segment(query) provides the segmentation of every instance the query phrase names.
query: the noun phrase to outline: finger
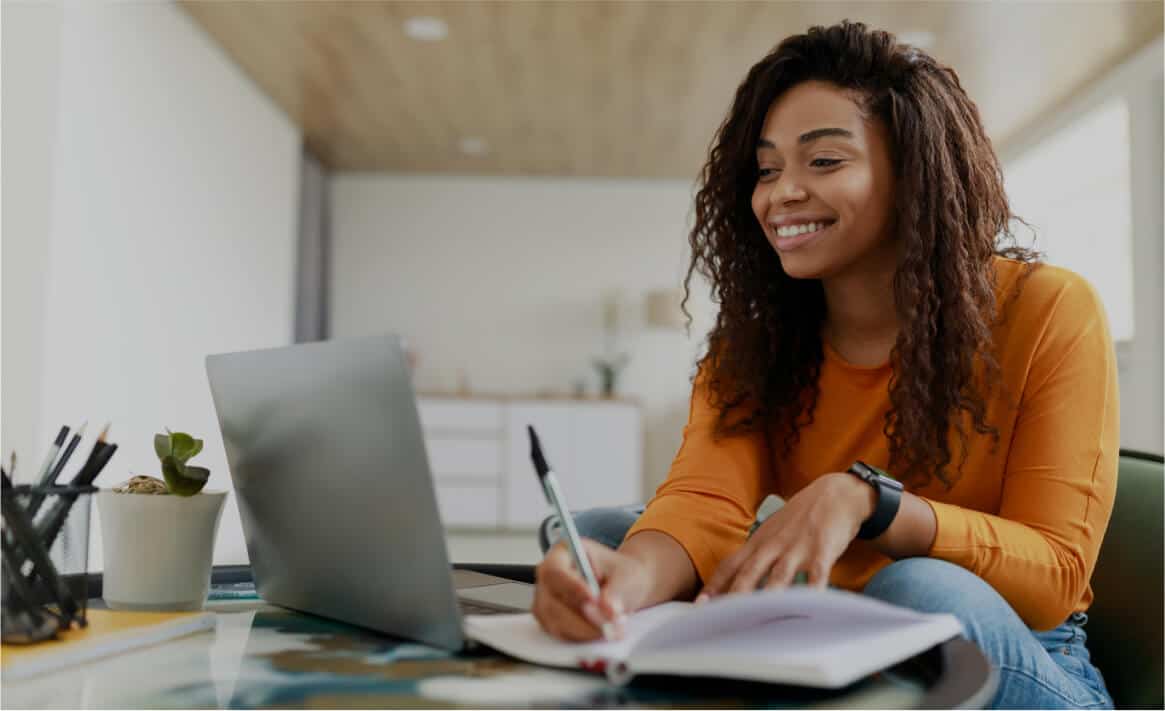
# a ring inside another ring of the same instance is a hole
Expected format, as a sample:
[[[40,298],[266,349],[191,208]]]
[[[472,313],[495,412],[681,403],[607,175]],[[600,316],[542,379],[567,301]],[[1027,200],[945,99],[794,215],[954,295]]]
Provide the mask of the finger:
[[[603,637],[610,637],[614,628],[612,620],[600,611],[600,607],[598,603],[594,602],[586,602],[581,609],[582,616],[590,623],[600,629]]]
[[[626,607],[620,594],[617,572],[620,561],[620,554],[599,542],[584,538],[582,542],[593,571],[600,586],[600,593],[596,596],[592,595],[592,599],[596,604],[597,617],[591,620],[597,624],[622,623]]]
[[[583,579],[575,564],[575,559],[564,542],[558,549],[550,551],[535,574],[540,587],[576,613],[600,628],[605,638],[622,638],[621,616],[614,611],[609,603],[605,606],[600,606],[600,598]],[[594,541],[583,539],[584,551],[596,571],[605,571],[612,568],[617,558],[613,551]]]
[[[598,640],[603,637],[601,627],[587,620],[581,609],[574,609],[551,595],[547,595],[541,601],[536,618],[546,631],[550,634],[564,640],[577,642]]]
[[[596,579],[600,586],[609,579],[614,569],[618,554],[603,544],[588,538],[581,538],[581,543]]]
[[[805,567],[807,574],[807,584],[812,587],[823,589],[827,586],[831,566],[825,563],[823,559],[819,558],[815,558],[808,563]]]
[[[746,544],[740,550],[724,559],[719,565],[711,578],[705,585],[700,596],[705,598],[721,594],[730,584],[734,580],[741,565],[751,551],[750,545]]]
[[[615,592],[609,589],[604,589],[595,608],[595,617],[587,616],[591,621],[601,625],[605,636],[620,639],[624,637],[627,619],[625,605]]]
[[[597,584],[601,585],[610,575],[610,570],[613,566],[612,561],[616,554],[610,548],[594,540],[580,537],[580,543],[582,547],[582,555],[585,556]],[[574,554],[567,545],[566,541],[561,541],[554,546],[559,549],[556,553],[555,560],[563,568],[571,571],[587,588],[591,592],[593,597],[597,598],[597,591],[591,590],[578,565]]]
[[[598,608],[606,621],[618,621],[625,616],[627,610],[617,590],[610,586],[605,586],[598,600]]]
[[[578,609],[587,601],[596,601],[594,595],[574,565],[573,557],[564,546],[555,545],[535,570],[536,584],[544,585],[566,604]]]
[[[762,577],[768,572],[778,555],[776,551],[771,552],[762,547],[742,563],[735,577],[726,590],[731,593],[750,592],[755,591]]]
[[[773,563],[769,570],[768,579],[765,585],[765,589],[778,589],[788,587],[792,582],[795,575],[800,568],[801,558],[790,551]]]

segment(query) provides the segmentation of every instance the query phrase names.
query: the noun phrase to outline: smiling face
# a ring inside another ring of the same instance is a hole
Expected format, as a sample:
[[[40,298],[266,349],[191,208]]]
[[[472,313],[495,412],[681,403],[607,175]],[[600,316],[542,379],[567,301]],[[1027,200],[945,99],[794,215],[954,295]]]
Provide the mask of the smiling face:
[[[892,215],[894,202],[893,170],[887,133],[879,121],[865,117],[849,92],[826,82],[806,81],[787,90],[770,106],[757,144],[758,174],[751,202],[753,211],[768,240],[778,254],[785,272],[796,279],[826,279],[851,271],[892,269],[897,262]]]

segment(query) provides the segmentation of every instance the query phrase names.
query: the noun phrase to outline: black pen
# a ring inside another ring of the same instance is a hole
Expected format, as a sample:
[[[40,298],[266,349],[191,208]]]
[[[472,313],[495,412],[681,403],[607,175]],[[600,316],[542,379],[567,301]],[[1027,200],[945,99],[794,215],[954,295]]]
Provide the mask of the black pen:
[[[48,453],[37,478],[33,483],[38,487],[45,487],[50,485],[55,474],[53,464],[61,450],[70,431],[69,426],[62,426]],[[43,491],[34,490],[30,495],[27,509],[30,520],[35,521],[46,495]]]
[[[38,524],[37,529],[45,543],[46,548],[51,548],[63,528],[71,508],[79,496],[75,493],[63,492],[57,498],[53,505]],[[118,448],[118,444],[108,444],[74,477],[68,486],[77,487],[91,486],[92,482],[100,473]]]
[[[70,440],[68,445],[52,470],[48,479],[43,483],[47,485],[53,485],[61,473],[65,465],[80,441],[87,426],[87,421],[81,427],[73,436]]]
[[[11,527],[12,540],[2,541],[5,551],[13,561],[19,561],[12,572],[14,578],[23,574],[24,562],[16,550],[16,541],[22,541],[23,554],[26,559],[32,561],[32,570],[38,570],[43,577],[60,611],[70,616],[76,612],[76,603],[70,595],[63,581],[51,563],[48,552],[51,543],[46,545],[39,539],[38,532],[25,511],[21,510],[10,490],[14,485],[5,472],[2,478],[2,486],[5,492],[0,498],[0,503],[6,523]]]
[[[78,476],[90,468],[94,463],[97,458],[107,446],[106,439],[112,424],[108,422],[98,436],[89,455],[79,471]],[[87,484],[91,482],[86,481],[81,483]],[[75,481],[72,483],[79,483]]]
[[[532,426],[528,425],[527,429],[531,443],[531,457],[546,498],[554,509],[565,531],[569,549],[582,576],[596,599],[601,595],[601,589],[591,567],[580,538],[555,476],[544,458],[538,438]],[[612,637],[609,624],[603,624],[603,635],[609,639]]]
[[[37,485],[43,486],[48,483],[48,478],[51,472],[53,463],[65,442],[71,429],[67,426],[62,426],[47,455],[38,472],[37,478],[33,483]]]

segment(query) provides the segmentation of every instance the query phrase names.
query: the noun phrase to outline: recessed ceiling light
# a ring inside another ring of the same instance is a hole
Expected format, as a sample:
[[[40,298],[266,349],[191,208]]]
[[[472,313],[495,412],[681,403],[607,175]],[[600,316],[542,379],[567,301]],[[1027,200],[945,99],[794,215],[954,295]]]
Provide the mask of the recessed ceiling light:
[[[902,32],[897,34],[898,41],[924,50],[931,48],[935,44],[936,37],[934,33],[926,30],[914,30]]]
[[[438,41],[444,39],[448,33],[448,27],[445,21],[437,17],[425,16],[408,18],[404,23],[404,30],[409,37],[422,41]]]
[[[459,147],[462,153],[472,156],[481,156],[486,154],[489,149],[488,144],[483,137],[465,137],[460,140]]]

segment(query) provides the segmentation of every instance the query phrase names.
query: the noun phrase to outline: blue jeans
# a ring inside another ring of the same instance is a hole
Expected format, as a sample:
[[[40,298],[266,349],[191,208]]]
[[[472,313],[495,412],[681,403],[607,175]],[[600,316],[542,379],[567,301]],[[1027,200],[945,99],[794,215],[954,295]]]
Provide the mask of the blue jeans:
[[[1063,624],[1049,631],[1037,632],[1028,628],[1011,607],[989,584],[966,569],[942,560],[927,558],[910,558],[897,561],[885,567],[870,580],[863,592],[873,597],[920,611],[952,613],[963,623],[966,637],[976,643],[1000,674],[999,685],[991,706],[995,708],[1112,708],[1112,703],[1099,670],[1091,664],[1084,628],[1088,616],[1075,612]],[[574,519],[580,534],[614,548],[618,546],[631,526],[643,511],[642,507],[592,509],[575,514]],[[550,543],[556,537],[551,530]]]

